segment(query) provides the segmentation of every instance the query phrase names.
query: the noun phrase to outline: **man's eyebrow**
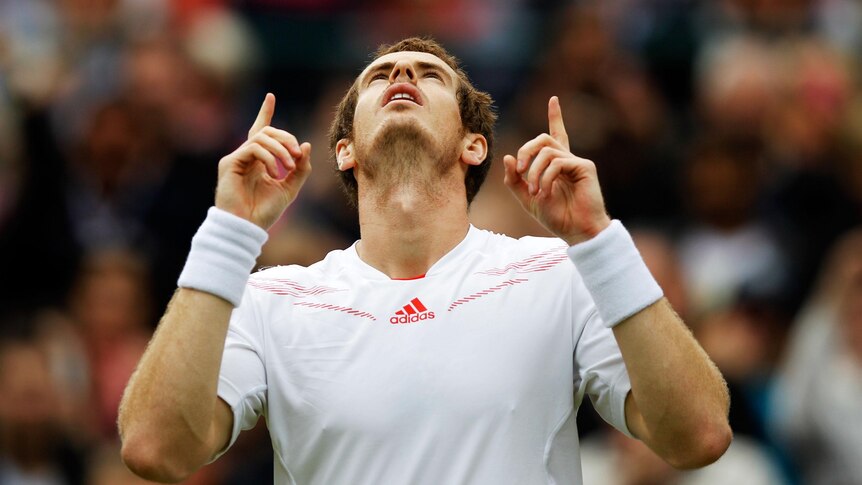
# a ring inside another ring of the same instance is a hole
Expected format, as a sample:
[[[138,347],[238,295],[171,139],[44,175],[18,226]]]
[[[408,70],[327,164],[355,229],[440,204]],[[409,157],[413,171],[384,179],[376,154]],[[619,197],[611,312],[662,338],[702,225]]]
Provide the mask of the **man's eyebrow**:
[[[363,81],[368,77],[379,71],[391,71],[395,64],[394,62],[385,62],[371,67],[363,76]]]
[[[452,78],[451,74],[447,71],[443,65],[435,63],[423,61],[417,62],[417,65],[421,70],[425,71],[429,70],[436,71],[441,73],[445,73],[451,80]]]

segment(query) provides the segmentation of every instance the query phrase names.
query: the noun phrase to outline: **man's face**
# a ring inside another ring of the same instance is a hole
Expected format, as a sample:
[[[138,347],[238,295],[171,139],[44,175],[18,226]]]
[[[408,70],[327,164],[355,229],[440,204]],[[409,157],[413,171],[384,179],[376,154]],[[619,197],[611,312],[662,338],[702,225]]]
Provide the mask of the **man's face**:
[[[457,97],[459,80],[454,70],[434,55],[417,52],[397,52],[382,56],[371,63],[358,78],[358,96],[354,119],[354,141],[356,146],[357,164],[361,171],[386,154],[381,151],[391,151],[393,138],[405,137],[417,146],[428,150],[431,159],[452,156],[451,164],[459,157],[457,147],[451,147],[454,142],[460,143],[463,132]]]

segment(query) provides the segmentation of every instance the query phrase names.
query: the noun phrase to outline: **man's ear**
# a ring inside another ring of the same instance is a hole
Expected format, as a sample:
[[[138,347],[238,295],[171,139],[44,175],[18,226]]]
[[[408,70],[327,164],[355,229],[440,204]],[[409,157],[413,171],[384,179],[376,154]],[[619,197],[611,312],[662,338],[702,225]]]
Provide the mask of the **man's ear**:
[[[340,171],[345,171],[354,168],[356,164],[354,153],[353,143],[346,139],[340,139],[335,146],[337,166]]]
[[[483,162],[487,155],[488,150],[487,141],[483,135],[474,133],[467,133],[464,138],[464,147],[461,153],[461,161],[468,165],[479,165]]]

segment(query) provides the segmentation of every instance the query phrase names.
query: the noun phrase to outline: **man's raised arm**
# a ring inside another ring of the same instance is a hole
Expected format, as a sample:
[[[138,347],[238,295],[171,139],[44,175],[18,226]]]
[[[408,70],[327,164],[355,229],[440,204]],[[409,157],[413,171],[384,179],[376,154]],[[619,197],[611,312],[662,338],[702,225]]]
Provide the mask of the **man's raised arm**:
[[[594,163],[571,154],[558,98],[552,97],[549,103],[549,133],[540,135],[522,146],[516,156],[504,156],[505,182],[525,209],[547,228],[570,245],[569,253],[594,301],[605,325],[612,327],[630,378],[632,390],[626,398],[625,413],[629,430],[669,463],[678,468],[692,468],[706,465],[718,459],[731,443],[731,432],[728,422],[729,398],[722,376],[666,300],[640,257],[628,233],[618,221],[612,222],[606,212]]]
[[[231,434],[233,415],[228,405],[217,396],[218,378],[231,312],[240,303],[246,282],[266,237],[266,232],[295,198],[310,173],[310,143],[299,144],[292,134],[270,127],[275,105],[274,95],[268,94],[244,144],[220,160],[215,204],[193,240],[192,248],[179,282],[179,287],[126,389],[120,408],[119,421],[123,460],[132,471],[147,479],[166,482],[176,482],[185,479],[227,445]]]

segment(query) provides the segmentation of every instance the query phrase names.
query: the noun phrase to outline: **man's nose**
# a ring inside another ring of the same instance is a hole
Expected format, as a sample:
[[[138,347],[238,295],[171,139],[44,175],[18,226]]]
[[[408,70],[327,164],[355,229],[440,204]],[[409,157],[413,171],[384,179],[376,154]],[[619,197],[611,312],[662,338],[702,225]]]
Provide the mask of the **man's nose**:
[[[414,82],[416,79],[416,75],[415,70],[411,63],[404,61],[399,61],[394,66],[390,74],[390,82]]]

